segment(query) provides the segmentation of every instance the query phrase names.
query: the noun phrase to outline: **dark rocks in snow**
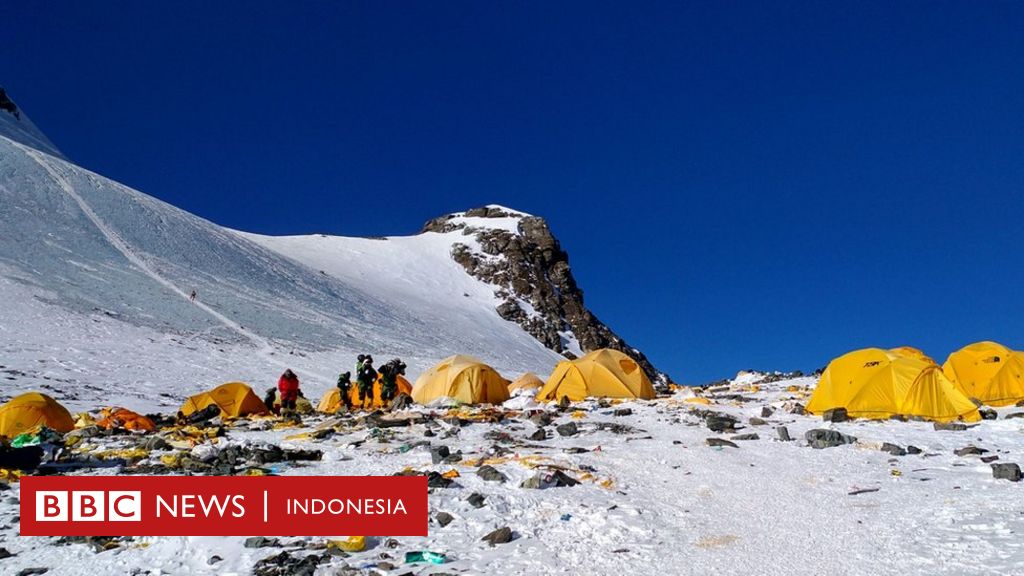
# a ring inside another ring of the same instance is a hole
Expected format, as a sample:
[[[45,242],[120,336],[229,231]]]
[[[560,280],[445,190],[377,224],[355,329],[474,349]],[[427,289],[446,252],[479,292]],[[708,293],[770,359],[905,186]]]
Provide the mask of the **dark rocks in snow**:
[[[670,378],[656,369],[642,353],[628,344],[595,316],[585,305],[583,292],[578,286],[570,268],[568,256],[543,218],[512,213],[495,206],[487,206],[468,210],[460,215],[478,218],[518,218],[516,231],[484,226],[473,226],[454,219],[459,215],[446,215],[431,220],[424,225],[423,231],[445,233],[460,231],[480,247],[478,252],[470,247],[471,242],[454,244],[451,253],[452,259],[463,267],[469,275],[496,287],[496,295],[502,300],[495,309],[502,318],[517,324],[548,348],[571,357],[565,345],[564,333],[568,330],[575,336],[584,352],[612,347],[632,357],[656,385],[669,382]],[[528,314],[519,301],[527,302],[534,313]]]
[[[1014,463],[997,463],[991,465],[993,473],[993,477],[996,479],[1004,479],[1013,482],[1019,482],[1022,478],[1021,470],[1018,464]]]
[[[26,568],[18,572],[16,576],[36,576],[40,575],[45,574],[50,570],[46,567],[32,567],[30,568]]]
[[[762,426],[767,424],[767,421],[761,418],[755,417],[750,417],[748,423],[752,426]]]
[[[492,547],[498,544],[502,544],[510,542],[516,538],[512,530],[507,526],[495,530],[481,538],[481,541],[487,541]]]
[[[763,406],[761,410],[761,418],[769,418],[774,414],[775,410],[770,406]]]
[[[551,424],[553,417],[551,413],[542,411],[533,414],[529,417],[529,421],[533,423],[539,427],[543,427]]]
[[[812,448],[819,449],[834,447],[846,444],[852,444],[856,442],[856,437],[845,435],[835,430],[819,429],[812,429],[805,432],[805,438]]]
[[[453,484],[453,480],[446,478],[441,474],[435,471],[432,471],[427,474],[428,480],[428,488],[447,488]]]
[[[980,455],[989,452],[989,450],[970,445],[959,449],[954,450],[954,454],[961,457],[973,455]]]
[[[1024,412],[1014,412],[1008,414],[1003,418],[1005,419],[1024,418]]]
[[[162,450],[169,450],[173,448],[165,439],[159,436],[148,436],[139,444],[140,448],[151,451]]]
[[[783,405],[783,410],[789,413],[794,414],[801,415],[805,414],[805,406],[798,402],[788,402]]]
[[[569,423],[563,424],[556,427],[556,431],[562,436],[573,436],[579,433],[578,428],[574,421]]]
[[[1,547],[0,548],[0,559],[4,559],[9,558],[15,556],[5,548]]]
[[[435,515],[435,519],[441,527],[445,527],[453,521],[454,517],[450,514],[442,511]]]
[[[972,427],[960,422],[933,422],[933,429],[937,431],[964,431]]]
[[[444,460],[450,456],[450,451],[448,447],[444,445],[437,445],[431,447],[430,451],[432,463],[437,464],[444,462]]]
[[[467,502],[475,508],[482,508],[485,504],[486,498],[482,495],[478,493],[474,492],[467,498]]]
[[[482,479],[489,482],[496,482],[503,483],[507,481],[507,477],[501,472],[492,466],[488,465],[484,465],[477,469],[477,475]]]
[[[793,440],[790,435],[787,426],[780,426],[776,428],[776,432],[779,440],[784,442],[788,442]]]
[[[275,538],[270,538],[259,536],[247,538],[244,542],[244,548],[251,548],[278,547],[281,545],[279,539]]]
[[[529,439],[533,441],[542,441],[547,439],[546,431],[542,428],[538,428],[534,433],[529,436]]]
[[[284,459],[289,462],[304,461],[320,461],[323,455],[322,451],[318,450],[292,449],[288,449],[284,450]]]
[[[979,409],[979,413],[983,420],[995,420],[998,418],[998,414],[995,410],[991,409]]]
[[[907,454],[914,455],[921,454],[923,451],[919,448],[913,445],[907,445],[906,450]]]
[[[627,416],[632,415],[633,411],[629,408],[621,408],[614,410],[613,415],[617,417]]]
[[[880,450],[888,453],[895,456],[904,456],[908,453],[905,449],[897,445],[885,442],[881,445]]]
[[[749,433],[747,434],[741,434],[732,436],[730,439],[734,441],[750,441],[759,440],[759,435],[755,433]]]
[[[319,564],[330,560],[330,554],[325,554],[324,556],[310,555],[300,558],[291,554],[286,550],[278,554],[265,558],[256,563],[253,569],[254,576],[313,576]]]
[[[217,555],[212,555],[208,560],[208,565],[213,565],[223,561],[223,558]]]
[[[705,423],[712,432],[719,433],[735,431],[735,427],[738,421],[733,417],[728,415],[710,413],[705,418]]]
[[[738,448],[738,445],[728,440],[723,439],[719,438],[707,438],[706,441],[707,445],[714,447],[727,447]]]
[[[991,455],[989,456],[982,456],[979,458],[981,462],[986,463],[990,463],[999,460],[999,456],[997,455]]]
[[[836,423],[848,421],[847,409],[841,407],[825,410],[822,415],[822,420],[826,422],[831,422]]]

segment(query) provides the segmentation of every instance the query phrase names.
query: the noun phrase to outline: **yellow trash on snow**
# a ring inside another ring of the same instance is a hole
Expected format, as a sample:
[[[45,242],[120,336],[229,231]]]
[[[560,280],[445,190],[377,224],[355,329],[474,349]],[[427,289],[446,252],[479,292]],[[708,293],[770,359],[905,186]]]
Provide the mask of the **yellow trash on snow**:
[[[653,399],[656,395],[650,380],[641,367],[631,358],[619,351],[610,349],[603,349],[591,352],[576,360],[559,362],[545,386],[539,391],[536,401],[558,401],[565,395],[572,401],[579,401],[588,397]]]
[[[807,412],[820,415],[828,409],[845,408],[850,417],[874,419],[886,419],[896,415],[915,417],[942,422],[958,420],[969,421],[980,421],[980,415],[975,405],[947,379],[937,365],[914,357],[900,355],[876,347],[854,351],[834,359],[825,370],[806,407]]]

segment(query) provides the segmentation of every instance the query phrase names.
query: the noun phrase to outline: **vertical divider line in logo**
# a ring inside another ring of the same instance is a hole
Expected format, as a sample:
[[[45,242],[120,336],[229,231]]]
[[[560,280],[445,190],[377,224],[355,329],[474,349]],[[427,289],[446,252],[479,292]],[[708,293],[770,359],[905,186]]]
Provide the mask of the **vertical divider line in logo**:
[[[268,491],[264,489],[263,494],[263,520],[265,524],[268,522]]]

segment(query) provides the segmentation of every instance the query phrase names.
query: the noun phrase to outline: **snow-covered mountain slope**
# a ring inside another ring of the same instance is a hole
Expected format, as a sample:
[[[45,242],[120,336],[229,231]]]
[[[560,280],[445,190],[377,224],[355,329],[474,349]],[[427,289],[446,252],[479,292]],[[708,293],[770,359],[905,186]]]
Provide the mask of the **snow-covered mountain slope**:
[[[9,96],[4,88],[0,86],[0,135],[38,150],[60,158],[65,159],[63,155],[56,147],[36,126],[23,112]]]
[[[454,235],[436,234],[381,240],[353,239],[281,239],[284,244],[297,243],[301,261],[266,247],[270,239],[236,233],[54,156],[52,150],[5,130],[0,140],[0,297],[4,302],[0,331],[11,335],[3,341],[3,368],[12,376],[4,396],[47,384],[58,397],[85,402],[104,401],[100,392],[85,395],[86,386],[128,376],[121,383],[152,398],[171,389],[189,390],[234,378],[269,384],[285,365],[297,369],[316,392],[325,388],[340,370],[348,368],[357,352],[368,351],[381,361],[398,355],[409,364],[411,377],[451,353],[475,354],[512,375],[523,371],[548,372],[560,358],[521,328],[497,315],[492,288],[466,274],[449,256]],[[148,358],[159,358],[159,345],[171,337],[203,352],[195,360],[197,382],[180,382],[148,370],[135,348],[139,337],[150,341]],[[74,370],[41,366],[61,348],[77,350],[85,356]],[[304,253],[314,254],[321,240],[332,247],[309,260]],[[106,337],[89,336],[99,323],[105,326]],[[193,303],[188,296],[194,289],[199,297]],[[14,117],[11,112],[0,110],[0,117]],[[334,249],[345,258],[334,261]],[[18,324],[29,317],[33,324]]]

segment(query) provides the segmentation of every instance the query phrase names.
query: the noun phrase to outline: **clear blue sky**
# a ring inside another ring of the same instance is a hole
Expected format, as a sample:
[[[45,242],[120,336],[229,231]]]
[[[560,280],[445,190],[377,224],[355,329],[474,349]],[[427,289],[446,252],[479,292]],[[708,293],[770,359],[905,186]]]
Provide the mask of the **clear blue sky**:
[[[994,339],[1024,347],[1024,5],[1016,2],[357,2],[47,2],[7,3],[0,27],[4,46],[0,81],[60,148],[76,162],[221,224],[266,234],[325,233],[357,236],[411,233],[432,216],[494,202],[544,216],[563,242],[591,309],[681,382],[696,383],[730,375],[740,368],[813,369],[850,348],[915,344],[938,358],[975,339]]]

